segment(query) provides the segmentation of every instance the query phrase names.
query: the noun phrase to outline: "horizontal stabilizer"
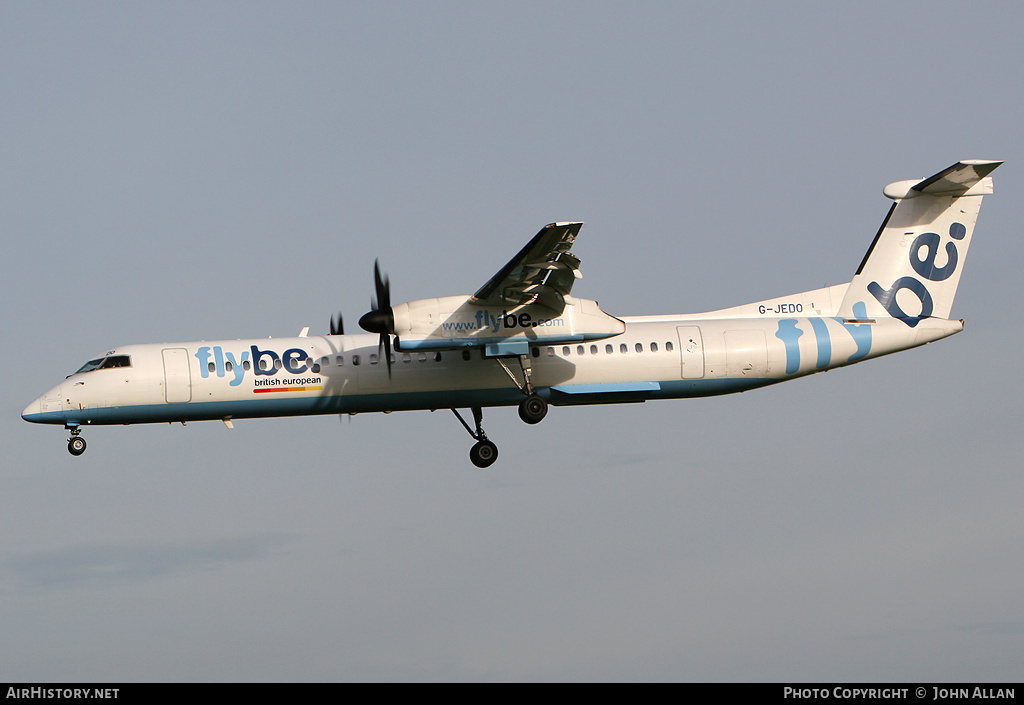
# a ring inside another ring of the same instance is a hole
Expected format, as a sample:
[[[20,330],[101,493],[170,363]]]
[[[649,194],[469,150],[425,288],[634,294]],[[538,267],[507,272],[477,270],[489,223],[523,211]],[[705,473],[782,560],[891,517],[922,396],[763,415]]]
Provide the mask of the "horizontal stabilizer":
[[[986,177],[1000,165],[1002,161],[978,160],[963,160],[928,178],[921,180],[913,179],[891,183],[885,187],[884,194],[891,199],[897,200],[913,198],[925,194],[934,196],[945,195],[955,196],[964,195],[990,195],[992,191],[991,180],[985,181]]]
[[[936,195],[941,194],[950,194],[968,190],[1001,165],[1002,161],[970,160],[958,162],[958,163],[921,182],[913,187],[914,191]]]

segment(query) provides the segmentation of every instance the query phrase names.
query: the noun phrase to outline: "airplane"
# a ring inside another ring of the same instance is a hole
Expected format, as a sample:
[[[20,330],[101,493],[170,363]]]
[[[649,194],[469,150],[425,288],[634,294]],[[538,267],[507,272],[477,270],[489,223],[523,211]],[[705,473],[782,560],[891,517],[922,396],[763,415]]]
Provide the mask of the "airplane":
[[[375,296],[359,323],[366,333],[345,335],[341,317],[332,317],[328,336],[308,336],[308,326],[297,337],[128,345],[107,349],[28,405],[21,415],[27,422],[65,425],[69,453],[79,457],[87,447],[81,433],[84,426],[219,420],[232,429],[234,420],[246,418],[450,409],[475,442],[469,456],[480,469],[494,464],[499,452],[482,427],[484,407],[517,406],[523,422],[534,425],[544,419],[550,407],[712,396],[755,389],[930,343],[962,331],[964,321],[948,319],[983,197],[993,192],[991,173],[1003,162],[966,159],[928,178],[893,182],[882,191],[893,202],[864,259],[850,282],[699,314],[616,317],[605,313],[595,301],[569,295],[580,274],[580,259],[571,251],[583,223],[558,222],[547,225],[473,295],[429,298],[391,306],[390,282],[374,264]],[[458,412],[461,407],[472,409],[473,427]]]

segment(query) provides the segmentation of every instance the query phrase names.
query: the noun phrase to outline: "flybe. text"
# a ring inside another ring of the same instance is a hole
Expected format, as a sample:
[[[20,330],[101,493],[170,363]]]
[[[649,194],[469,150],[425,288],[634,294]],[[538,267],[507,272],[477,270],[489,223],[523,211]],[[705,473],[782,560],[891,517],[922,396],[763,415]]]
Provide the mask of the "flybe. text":
[[[915,327],[922,319],[931,316],[934,308],[933,299],[926,284],[913,276],[902,276],[894,281],[889,289],[883,289],[879,283],[874,281],[869,283],[867,289],[892,317],[899,319],[911,327]],[[941,282],[953,275],[957,268],[959,256],[955,242],[948,241],[944,249],[946,264],[940,267],[936,263],[941,237],[935,232],[926,232],[917,236],[909,248],[909,262],[916,274],[930,282]],[[908,290],[920,300],[921,311],[918,317],[912,317],[905,312],[897,302],[897,293],[902,290]],[[963,241],[967,233],[967,229],[962,223],[954,222],[949,226],[948,233],[952,240]],[[921,250],[925,250],[925,256],[921,258]]]
[[[196,351],[195,356],[199,360],[200,374],[204,379],[213,374],[221,378],[230,377],[229,385],[234,386],[240,385],[247,371],[251,369],[256,376],[272,376],[282,369],[291,374],[300,374],[308,372],[319,373],[321,369],[304,350],[297,348],[289,349],[280,354],[272,350],[262,350],[253,344],[250,349],[237,353],[226,351],[220,346],[203,346]]]

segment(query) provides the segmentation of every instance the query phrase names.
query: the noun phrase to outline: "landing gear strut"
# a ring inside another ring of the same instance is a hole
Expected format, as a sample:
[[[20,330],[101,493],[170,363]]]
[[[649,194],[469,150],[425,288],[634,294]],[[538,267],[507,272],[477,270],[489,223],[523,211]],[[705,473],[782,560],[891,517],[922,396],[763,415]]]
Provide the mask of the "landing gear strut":
[[[68,450],[71,455],[76,456],[80,456],[85,452],[87,445],[85,440],[80,437],[81,429],[76,426],[72,427],[68,427],[71,435],[68,441]]]
[[[519,414],[521,419],[528,424],[535,424],[540,422],[546,415],[548,408],[547,402],[537,394],[532,383],[532,367],[529,354],[521,354],[517,356],[525,383],[521,384],[502,358],[497,358],[499,363],[516,385],[527,397],[519,404]]]
[[[458,411],[453,407],[452,411],[467,431],[477,442],[470,450],[470,459],[477,468],[485,468],[494,463],[498,455],[497,446],[487,438],[482,428],[482,407],[473,407],[472,409],[476,430],[471,429]]]

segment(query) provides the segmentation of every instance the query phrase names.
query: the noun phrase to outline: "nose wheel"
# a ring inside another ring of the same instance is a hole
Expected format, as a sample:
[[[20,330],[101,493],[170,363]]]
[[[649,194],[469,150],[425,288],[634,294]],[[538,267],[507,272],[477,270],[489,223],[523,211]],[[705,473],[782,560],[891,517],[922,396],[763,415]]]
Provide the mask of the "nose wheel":
[[[456,408],[451,410],[467,431],[477,442],[470,450],[470,460],[477,468],[487,468],[496,461],[498,454],[497,446],[487,438],[482,428],[482,407],[472,407],[476,430],[471,429]]]
[[[474,465],[480,468],[485,468],[490,466],[497,459],[498,451],[496,445],[490,441],[485,439],[476,443],[470,450],[470,458]]]
[[[87,446],[86,441],[80,437],[81,430],[77,427],[75,427],[70,429],[71,436],[68,441],[68,450],[71,455],[78,456],[82,455],[85,451]]]

